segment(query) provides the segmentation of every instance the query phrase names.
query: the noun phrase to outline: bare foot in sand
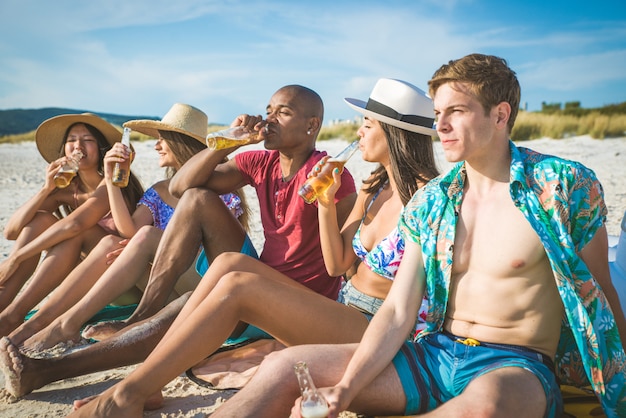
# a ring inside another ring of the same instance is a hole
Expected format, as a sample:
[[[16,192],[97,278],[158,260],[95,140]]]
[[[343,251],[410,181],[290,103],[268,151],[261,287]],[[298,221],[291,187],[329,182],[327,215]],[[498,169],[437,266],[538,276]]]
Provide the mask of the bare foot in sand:
[[[144,410],[155,410],[161,408],[163,404],[163,397],[161,392],[158,392],[147,399],[144,405]],[[73,401],[73,409],[75,412],[98,397],[100,395],[96,395]]]
[[[116,385],[114,386],[97,396],[86,398],[80,401],[75,401],[74,406],[74,411],[67,417],[117,417],[121,418],[130,417],[143,417],[143,409],[141,405],[131,400],[128,393],[118,393]]]
[[[53,347],[62,342],[69,342],[72,344],[80,342],[81,338],[80,334],[74,330],[68,330],[62,325],[64,324],[55,321],[45,328],[25,340],[21,348],[22,352],[27,353],[41,352],[42,351]]]
[[[97,341],[101,341],[106,339],[112,336],[119,331],[124,328],[128,325],[125,321],[106,321],[91,325],[90,325],[85,328],[82,333],[82,337],[86,339],[92,339]]]
[[[0,367],[4,375],[5,381],[5,390],[13,396],[17,398],[21,397],[45,385],[39,381],[37,372],[39,360],[30,358],[21,354],[18,348],[10,341],[8,337],[3,337],[0,341]]]

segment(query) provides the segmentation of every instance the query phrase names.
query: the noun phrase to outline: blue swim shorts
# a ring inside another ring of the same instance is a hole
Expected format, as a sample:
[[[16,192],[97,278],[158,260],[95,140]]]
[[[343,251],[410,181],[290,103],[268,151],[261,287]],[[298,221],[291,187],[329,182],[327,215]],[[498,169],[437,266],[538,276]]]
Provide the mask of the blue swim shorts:
[[[476,346],[466,345],[458,341],[464,339],[445,332],[440,332],[426,335],[415,342],[411,341],[405,342],[392,361],[400,378],[407,400],[405,415],[412,415],[430,411],[461,393],[473,379],[494,370],[506,367],[518,367],[528,370],[538,378],[544,389],[547,401],[545,417],[560,417],[564,408],[559,385],[554,373],[554,364],[550,358],[536,351],[520,346],[502,344],[482,343]]]
[[[203,248],[200,254],[197,259],[195,267],[198,274],[202,277],[207,272],[209,267],[209,263],[205,252]],[[257,259],[259,258],[256,250],[249,236],[246,234],[240,253],[248,255]]]

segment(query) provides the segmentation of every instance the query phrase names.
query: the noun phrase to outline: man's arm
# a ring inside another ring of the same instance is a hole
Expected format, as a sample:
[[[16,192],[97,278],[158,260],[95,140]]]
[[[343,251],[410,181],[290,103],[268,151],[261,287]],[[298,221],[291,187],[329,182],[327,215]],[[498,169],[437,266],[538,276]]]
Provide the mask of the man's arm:
[[[196,154],[185,163],[178,171],[171,180],[169,186],[169,190],[175,197],[180,198],[185,191],[191,188],[200,187],[208,188],[220,194],[232,192],[243,185],[243,178],[234,160],[223,162],[231,150],[228,149],[215,151],[207,149]]]
[[[600,285],[607,299],[614,314],[620,337],[622,344],[626,344],[626,319],[623,312],[619,298],[611,279],[608,261],[608,240],[606,228],[603,225],[596,233],[589,243],[580,251],[579,255],[585,263],[593,276]]]
[[[346,409],[359,392],[379,375],[383,369],[389,365],[401,346],[410,335],[424,293],[425,283],[425,274],[420,246],[413,241],[407,240],[403,258],[389,293],[383,304],[370,323],[341,380],[335,387],[324,391],[332,412],[335,416],[339,411]]]
[[[233,159],[224,162],[229,154],[239,147],[220,150],[214,150],[206,149],[196,154],[184,164],[170,181],[169,192],[179,199],[185,190],[196,187],[205,187],[221,194],[229,193],[245,185],[242,175]],[[261,130],[264,123],[261,116],[256,116],[241,114],[232,122],[231,126],[245,126],[252,130]],[[265,139],[262,132],[256,142]]]

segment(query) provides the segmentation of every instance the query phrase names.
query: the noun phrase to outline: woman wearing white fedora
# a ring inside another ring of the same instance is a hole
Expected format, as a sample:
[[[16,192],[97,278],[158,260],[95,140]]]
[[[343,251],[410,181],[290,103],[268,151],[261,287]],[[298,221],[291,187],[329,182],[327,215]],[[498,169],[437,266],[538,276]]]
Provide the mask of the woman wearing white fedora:
[[[402,81],[381,78],[373,89],[369,103],[347,98],[347,103],[366,117],[358,132],[362,155],[365,160],[379,163],[378,167],[364,183],[345,225],[338,225],[334,195],[339,187],[340,173],[334,173],[335,183],[318,201],[321,240],[326,267],[331,275],[342,275],[360,259],[356,272],[340,293],[339,303],[312,291],[259,264],[258,274],[248,265],[244,270],[223,276],[217,285],[207,291],[211,268],[165,336],[143,364],[124,380],[97,398],[78,409],[78,415],[99,416],[93,411],[102,406],[112,406],[111,417],[119,407],[129,416],[140,416],[142,407],[147,402],[153,407],[160,402],[160,389],[172,379],[216,350],[241,321],[257,326],[287,346],[314,342],[327,343],[358,342],[371,318],[382,303],[395,275],[404,247],[395,227],[403,206],[416,190],[438,174],[433,153],[432,140],[434,116],[432,102],[422,90]],[[226,411],[232,405],[236,412],[226,412],[227,416],[238,416],[241,404],[234,398],[223,407]],[[181,324],[194,324],[193,331]]]
[[[74,270],[34,316],[8,337],[16,345],[24,343],[23,351],[37,351],[51,347],[60,342],[79,339],[81,327],[101,309],[121,296],[125,304],[136,303],[145,285],[153,258],[162,235],[174,211],[178,201],[168,190],[170,179],[185,162],[199,151],[206,148],[205,141],[208,125],[206,114],[193,106],[176,103],[160,121],[148,120],[135,120],[126,122],[124,126],[158,139],[154,148],[159,154],[158,166],[166,168],[166,178],[152,185],[145,193],[132,216],[125,208],[120,188],[113,185],[111,173],[113,165],[121,159],[118,155],[129,157],[123,145],[117,144],[110,152],[111,158],[107,160],[107,185],[112,209],[116,222],[125,226],[123,247],[117,250],[121,237],[113,235],[104,238],[90,256]],[[248,211],[241,189],[236,193],[231,193],[221,196],[223,202],[246,228]],[[196,287],[200,277],[192,266],[178,281],[171,298],[175,298]],[[113,264],[110,256],[117,257]]]
[[[5,226],[5,237],[16,241],[11,253],[0,265],[0,335],[6,335],[22,322],[26,313],[54,289],[80,260],[81,253],[89,252],[103,236],[115,231],[115,226],[112,221],[104,176],[104,158],[108,150],[121,139],[121,131],[94,114],[79,114],[59,115],[43,122],[38,128],[35,135],[37,147],[45,160],[49,162],[44,183],[40,191],[16,211]],[[65,163],[79,152],[78,173],[65,188],[57,187],[54,182],[54,177]],[[143,191],[136,176],[132,175],[129,185],[124,191],[124,203],[129,210],[133,211]],[[36,270],[42,251],[46,251],[46,256]],[[35,272],[24,291],[20,291],[33,272]]]

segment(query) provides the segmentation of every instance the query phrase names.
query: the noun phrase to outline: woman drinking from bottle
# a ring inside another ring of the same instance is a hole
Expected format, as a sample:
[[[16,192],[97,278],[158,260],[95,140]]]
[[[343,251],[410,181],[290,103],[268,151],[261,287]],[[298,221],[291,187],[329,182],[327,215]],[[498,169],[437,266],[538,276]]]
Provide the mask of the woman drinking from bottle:
[[[339,225],[334,200],[341,178],[338,169],[334,175],[335,184],[317,199],[320,233],[325,266],[331,275],[344,274],[358,261],[356,272],[340,292],[339,301],[334,301],[307,288],[257,260],[234,253],[228,253],[218,256],[165,335],[146,360],[125,379],[77,410],[77,416],[113,416],[122,409],[127,416],[140,416],[143,405],[148,401],[153,406],[161,401],[160,389],[171,380],[218,349],[227,337],[239,335],[245,327],[256,326],[287,346],[310,343],[337,343],[358,342],[371,319],[387,294],[403,253],[404,245],[396,227],[402,209],[416,190],[438,174],[432,146],[434,115],[432,102],[423,91],[408,83],[389,79],[380,79],[374,88],[368,101],[346,99],[349,105],[365,116],[358,133],[362,158],[380,164],[364,182],[352,211],[343,225]],[[223,406],[226,416],[236,416],[238,405],[234,398]],[[100,409],[110,411],[106,414],[97,413]],[[268,124],[273,115],[268,113]]]
[[[43,186],[39,192],[18,209],[8,221],[4,233],[7,238],[16,241],[11,253],[0,265],[0,335],[6,335],[23,321],[24,315],[58,285],[62,280],[80,260],[81,253],[90,251],[102,237],[112,232],[109,204],[104,180],[104,156],[121,137],[120,131],[100,117],[92,114],[74,114],[57,116],[44,121],[38,128],[35,135],[37,147],[45,160],[49,162]],[[134,208],[143,191],[137,179],[133,175],[130,186],[124,191],[124,201],[128,208]],[[73,159],[77,160],[78,170],[71,181],[56,185],[54,179],[64,165]],[[46,255],[41,262],[38,279],[33,278],[17,299],[17,295],[36,269],[44,250]]]

